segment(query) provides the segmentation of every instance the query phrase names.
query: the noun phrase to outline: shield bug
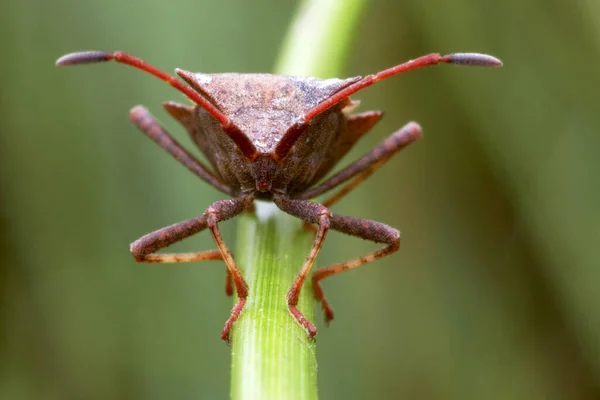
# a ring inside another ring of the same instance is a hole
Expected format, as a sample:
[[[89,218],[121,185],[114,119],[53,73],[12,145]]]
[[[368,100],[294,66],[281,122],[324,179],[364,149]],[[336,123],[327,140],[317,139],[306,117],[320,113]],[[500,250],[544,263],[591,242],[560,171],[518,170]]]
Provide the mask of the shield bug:
[[[226,293],[231,296],[234,286],[239,298],[222,332],[222,338],[228,343],[232,326],[243,310],[249,289],[220,233],[218,223],[253,208],[254,199],[273,201],[281,210],[317,227],[314,242],[306,260],[287,293],[287,301],[290,313],[312,339],[316,334],[316,328],[296,307],[300,292],[330,229],[378,243],[383,243],[384,247],[355,259],[316,270],[312,277],[312,283],[317,300],[321,303],[327,323],[334,316],[319,284],[322,279],[360,266],[396,252],[400,244],[400,232],[380,222],[334,214],[328,209],[374,172],[400,150],[421,136],[421,127],[412,121],[392,134],[359,159],[327,179],[323,179],[360,138],[380,120],[382,113],[378,111],[351,114],[356,103],[348,97],[380,80],[411,70],[441,63],[462,65],[496,67],[503,64],[492,56],[474,53],[429,54],[368,76],[343,79],[322,79],[266,74],[205,74],[176,69],[176,73],[184,82],[131,55],[121,52],[110,53],[91,51],[68,54],[58,59],[56,65],[88,64],[113,60],[142,70],[168,83],[187,96],[195,105],[183,105],[172,102],[163,103],[164,108],[185,127],[194,142],[210,163],[211,169],[182,147],[143,106],[135,106],[130,112],[130,119],[138,128],[197,176],[231,198],[214,202],[201,216],[174,224],[145,235],[131,244],[130,251],[138,262],[173,263],[223,259],[227,269]],[[172,254],[156,253],[161,249],[207,228],[211,231],[218,250]],[[340,190],[321,204],[309,200],[344,184]]]

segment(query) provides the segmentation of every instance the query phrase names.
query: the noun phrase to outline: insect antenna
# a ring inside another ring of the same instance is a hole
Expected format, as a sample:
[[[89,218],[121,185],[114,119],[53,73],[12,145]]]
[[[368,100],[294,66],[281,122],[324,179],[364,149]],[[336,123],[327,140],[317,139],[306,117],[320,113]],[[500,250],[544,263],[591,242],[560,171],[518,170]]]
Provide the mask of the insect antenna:
[[[345,98],[381,80],[412,70],[441,63],[455,64],[469,66],[498,67],[502,66],[502,62],[498,59],[492,56],[478,53],[456,53],[443,56],[436,53],[432,53],[379,72],[375,74],[366,76],[359,81],[338,92],[315,107],[304,115],[304,119],[308,121],[319,114]]]
[[[455,53],[442,56],[436,53],[432,53],[365,77],[357,82],[346,87],[325,100],[310,110],[288,131],[275,150],[276,155],[280,158],[284,157],[304,131],[312,119],[344,99],[369,86],[381,80],[412,70],[441,63],[444,63],[469,66],[500,67],[503,63],[498,59],[490,55],[475,53]]]
[[[192,88],[188,86],[174,76],[168,74],[136,57],[120,51],[114,53],[110,53],[99,51],[85,51],[72,53],[62,56],[56,61],[56,65],[61,66],[88,64],[104,62],[113,60],[137,68],[150,74],[166,82],[187,96],[187,97],[207,111],[219,121],[223,128],[237,145],[245,156],[252,159],[256,157],[256,149],[248,137],[224,114],[221,111]]]

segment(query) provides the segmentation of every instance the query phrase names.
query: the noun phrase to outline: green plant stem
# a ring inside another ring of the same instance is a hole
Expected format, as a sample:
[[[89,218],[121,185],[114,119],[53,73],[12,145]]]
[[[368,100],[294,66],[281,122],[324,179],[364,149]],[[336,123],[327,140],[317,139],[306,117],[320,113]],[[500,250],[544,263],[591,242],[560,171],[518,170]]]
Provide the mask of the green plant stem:
[[[286,294],[307,255],[313,240],[314,233],[302,228],[302,222],[281,212],[271,203],[257,203],[257,213],[244,215],[240,218],[236,259],[249,287],[249,295],[244,311],[234,326],[232,334],[232,353],[231,398],[235,400],[248,399],[259,399],[314,400],[318,398],[317,380],[316,343],[307,338],[305,331],[294,321],[287,309]],[[326,78],[339,74],[344,63],[355,27],[366,0],[307,0],[302,3],[298,14],[285,41],[275,72],[281,74],[311,76]],[[304,286],[298,307],[310,321],[315,321],[314,302],[311,284]]]
[[[337,77],[342,72],[354,33],[366,4],[368,0],[306,0],[301,3],[296,17],[284,41],[280,56],[276,64],[275,73],[291,75],[308,76],[315,76],[321,78]]]
[[[285,295],[310,249],[313,235],[301,229],[301,225],[293,218],[273,209],[270,204],[258,204],[258,216],[244,215],[240,224],[237,262],[244,267],[243,272],[250,288],[250,295],[242,316],[237,322],[233,332],[232,365],[232,399],[317,399],[316,374],[316,346],[314,341],[310,341],[302,328],[298,326],[287,310]],[[300,298],[299,307],[308,319],[314,320],[314,301],[308,284]]]

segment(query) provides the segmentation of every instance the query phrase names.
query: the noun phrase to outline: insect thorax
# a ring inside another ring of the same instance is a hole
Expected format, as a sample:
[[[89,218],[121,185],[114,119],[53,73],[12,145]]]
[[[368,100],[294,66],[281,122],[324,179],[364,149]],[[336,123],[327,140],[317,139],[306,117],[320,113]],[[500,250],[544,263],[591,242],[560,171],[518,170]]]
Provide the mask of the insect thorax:
[[[196,121],[194,130],[191,137],[209,161],[224,182],[242,190],[250,190],[267,185],[270,190],[276,190],[282,192],[294,192],[306,188],[312,181],[320,166],[327,160],[328,150],[344,128],[346,123],[346,116],[336,108],[331,109],[316,117],[291,149],[286,157],[278,162],[273,161],[272,152],[261,152],[260,156],[253,162],[248,161],[233,141],[224,131],[219,123],[202,108],[197,107],[194,112]],[[278,140],[285,134],[280,132],[272,136]],[[276,147],[276,141],[271,148]]]
[[[316,78],[293,77],[267,74],[191,74],[190,85],[205,97],[227,116],[252,142],[259,156],[253,164],[244,157],[233,141],[223,130],[217,120],[201,107],[195,107],[184,124],[195,142],[212,164],[224,182],[242,190],[251,190],[257,186],[264,190],[266,186],[279,191],[298,191],[308,186],[326,158],[332,143],[345,128],[346,117],[337,105],[314,117],[307,128],[290,149],[288,154],[273,165],[265,160],[271,156],[288,131],[304,114],[341,89],[355,81],[359,78],[321,80]]]

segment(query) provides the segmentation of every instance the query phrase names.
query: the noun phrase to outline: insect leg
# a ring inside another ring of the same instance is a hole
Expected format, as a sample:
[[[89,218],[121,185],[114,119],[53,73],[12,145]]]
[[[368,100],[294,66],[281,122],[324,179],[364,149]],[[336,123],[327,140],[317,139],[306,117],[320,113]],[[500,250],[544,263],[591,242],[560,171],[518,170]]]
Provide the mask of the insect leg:
[[[422,133],[421,127],[414,122],[410,122],[400,129],[392,134],[362,157],[326,180],[326,181],[296,196],[299,199],[310,199],[328,191],[349,180],[355,177],[355,180],[350,182],[346,187],[342,188],[340,192],[327,200],[327,204],[330,205],[336,202],[374,172],[397,152],[421,137]]]
[[[171,154],[174,158],[186,167],[193,173],[217,189],[229,195],[234,195],[234,189],[230,186],[225,184],[218,179],[211,170],[181,146],[156,120],[143,106],[136,106],[130,110],[130,118],[135,125],[151,139],[161,147]]]
[[[145,235],[131,244],[130,249],[132,254],[138,262],[157,263],[173,263],[190,262],[212,260],[222,260],[221,253],[217,250],[204,251],[200,252],[180,253],[156,254],[155,252],[172,244],[180,241],[207,228],[207,216],[201,216],[165,227]]]
[[[218,222],[229,219],[252,207],[253,201],[253,196],[245,196],[233,199],[217,201],[208,208],[204,215],[169,226],[148,234],[131,244],[130,250],[138,262],[165,263],[170,263],[212,260],[223,260],[227,267],[226,293],[232,295],[232,286],[235,286],[239,299],[226,323],[222,333],[223,340],[229,342],[229,333],[234,321],[238,318],[241,313],[248,294],[248,287],[234,261],[233,256],[223,240],[218,227]],[[218,250],[189,253],[165,254],[156,254],[157,251],[201,231],[207,228],[210,230]]]
[[[348,183],[341,189],[334,194],[329,197],[324,201],[322,203],[325,207],[329,208],[340,200],[357,186],[369,177],[387,161],[391,156],[391,155],[381,159],[381,160],[374,164],[370,167],[357,175]],[[312,230],[316,232],[314,225],[304,222],[304,228]]]
[[[237,267],[232,254],[224,242],[218,227],[218,222],[229,219],[253,207],[253,195],[245,195],[241,197],[228,200],[217,201],[210,206],[205,213],[208,227],[227,267],[228,277],[226,291],[231,290],[230,281],[235,286],[238,297],[238,301],[234,306],[222,332],[222,339],[228,343],[230,342],[230,332],[233,324],[240,315],[246,302],[248,294],[248,287],[241,273]]]
[[[295,319],[306,331],[310,338],[314,337],[317,332],[315,327],[297,308],[300,293],[306,279],[309,275],[312,267],[326,237],[330,224],[331,213],[327,208],[319,204],[310,201],[290,199],[282,195],[274,195],[274,202],[280,209],[289,214],[297,217],[307,222],[318,224],[318,229],[311,249],[304,264],[295,279],[287,294],[287,299],[289,311]]]
[[[331,215],[330,220],[330,228],[343,233],[378,243],[385,243],[387,246],[352,260],[326,267],[317,269],[314,273],[312,278],[312,282],[316,298],[321,302],[327,324],[333,319],[334,315],[332,310],[329,304],[324,297],[323,291],[318,281],[338,273],[353,269],[394,253],[399,249],[400,241],[400,233],[398,230],[379,222],[363,219],[345,216]]]
[[[349,182],[345,185],[338,191],[334,194],[324,200],[322,204],[328,208],[332,206],[340,200],[357,186],[368,178],[386,162],[388,161],[391,156],[382,158],[379,162],[374,164],[370,167],[357,175]]]

